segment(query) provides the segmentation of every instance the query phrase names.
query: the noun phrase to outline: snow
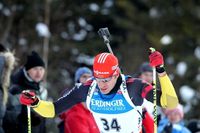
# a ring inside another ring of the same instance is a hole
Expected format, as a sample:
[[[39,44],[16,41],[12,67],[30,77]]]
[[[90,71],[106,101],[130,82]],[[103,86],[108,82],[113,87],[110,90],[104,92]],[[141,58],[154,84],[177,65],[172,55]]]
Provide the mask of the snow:
[[[69,37],[68,33],[64,31],[62,32],[61,33],[61,37],[64,39],[68,39]]]
[[[22,45],[27,45],[27,40],[24,38],[20,38],[18,42],[20,46],[21,45],[24,46]]]
[[[179,62],[177,65],[176,69],[176,73],[180,76],[184,76],[185,73],[187,69],[187,64],[184,62]]]
[[[200,46],[199,46],[195,49],[194,53],[196,57],[196,58],[200,60]]]
[[[200,73],[196,75],[196,79],[199,83],[200,82]]]
[[[184,113],[188,113],[192,108],[191,104],[189,103],[188,103],[184,106],[183,111],[184,109]]]
[[[15,12],[19,11],[23,11],[24,9],[23,5],[17,4],[19,5],[14,5],[11,7],[11,11]]]
[[[87,24],[85,28],[87,31],[92,31],[93,29],[92,25],[88,24]]]
[[[78,22],[81,27],[85,27],[87,24],[86,20],[84,18],[80,17],[78,20]]]
[[[187,85],[183,85],[182,87],[181,85],[180,91],[180,95],[183,101],[187,103],[185,104],[184,108],[184,112],[187,113],[190,111],[191,111],[193,105],[197,105],[199,102],[200,97],[200,93],[194,90],[194,88],[191,88],[191,87]]]
[[[70,77],[70,73],[65,69],[61,69],[60,74],[62,75],[60,80],[66,84],[72,84],[73,82],[71,78]]]
[[[173,81],[175,77],[174,74],[168,74],[169,77],[171,81]]]
[[[11,11],[7,8],[4,8],[3,10],[3,14],[6,16],[10,16],[11,15]]]
[[[166,45],[168,45],[172,43],[172,41],[173,41],[171,36],[169,35],[164,35],[161,39],[161,41],[160,39],[161,44]]]
[[[188,102],[190,102],[193,98],[195,94],[195,93],[194,89],[187,85],[184,85],[180,87],[180,95],[183,101]]]
[[[109,8],[113,6],[113,0],[105,0],[104,4],[104,8],[105,7]]]
[[[4,4],[0,3],[0,10],[4,9],[3,8],[3,5]]]
[[[149,12],[150,17],[153,18],[158,18],[160,15],[158,10],[156,9],[158,8],[151,8]]]
[[[77,41],[81,41],[85,39],[87,35],[87,32],[85,30],[81,29],[77,34],[76,32],[73,36],[73,39]]]
[[[84,19],[86,18],[80,17],[78,20],[78,22],[80,26],[88,31],[91,31],[93,29],[92,25],[88,24],[86,20]]]
[[[170,56],[166,58],[166,63],[169,64],[174,64],[174,57]]]
[[[50,37],[50,33],[47,25],[41,22],[40,22],[36,24],[36,31],[37,31],[39,36],[42,37]]]
[[[92,3],[89,5],[89,9],[94,12],[95,12],[99,11],[99,7],[96,3]]]
[[[69,31],[69,34],[74,34],[75,32],[75,25],[73,21],[69,21],[67,26]]]
[[[107,15],[111,12],[107,9],[105,8],[101,10],[101,14],[106,15]]]
[[[94,57],[90,57],[90,56],[83,54],[81,54],[77,57],[76,61],[79,63],[85,63],[87,65],[93,65]]]
[[[71,51],[72,55],[78,55],[79,54],[79,50],[77,48],[73,48]]]
[[[53,51],[55,52],[59,52],[60,51],[60,47],[56,45],[55,44],[52,48]]]

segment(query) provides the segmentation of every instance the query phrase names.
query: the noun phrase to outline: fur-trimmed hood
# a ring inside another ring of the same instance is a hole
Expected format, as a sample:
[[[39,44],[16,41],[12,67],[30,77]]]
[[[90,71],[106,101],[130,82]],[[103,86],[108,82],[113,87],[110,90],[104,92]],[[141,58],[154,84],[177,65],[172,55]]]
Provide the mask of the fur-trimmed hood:
[[[8,97],[8,89],[10,85],[10,79],[11,73],[14,68],[15,63],[15,59],[14,54],[10,51],[8,50],[4,52],[0,52],[0,83],[3,93],[3,104],[6,104]]]

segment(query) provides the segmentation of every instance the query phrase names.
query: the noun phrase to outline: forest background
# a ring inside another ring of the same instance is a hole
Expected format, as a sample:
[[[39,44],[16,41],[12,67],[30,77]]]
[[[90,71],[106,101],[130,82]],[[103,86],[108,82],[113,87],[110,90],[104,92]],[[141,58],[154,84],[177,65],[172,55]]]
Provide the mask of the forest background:
[[[65,1],[61,0],[0,0],[0,42],[8,48],[15,51],[15,55],[19,60],[16,69],[25,63],[27,54],[34,50],[38,52],[43,58],[47,64],[46,87],[52,100],[56,100],[64,88],[71,88],[74,83],[74,73],[77,68],[81,66],[87,66],[92,68],[92,63],[94,56],[98,53],[108,51],[107,46],[103,43],[103,39],[99,37],[97,31],[101,28],[108,27],[111,34],[111,46],[115,55],[119,58],[120,66],[125,74],[133,75],[138,72],[138,68],[144,61],[148,61],[148,47],[154,47],[164,55],[165,61],[165,66],[170,77],[175,87],[181,103],[185,106],[185,119],[200,118],[199,114],[200,110],[200,57],[200,1],[196,0],[185,1],[177,0],[170,0],[166,1],[156,0],[69,0]]]

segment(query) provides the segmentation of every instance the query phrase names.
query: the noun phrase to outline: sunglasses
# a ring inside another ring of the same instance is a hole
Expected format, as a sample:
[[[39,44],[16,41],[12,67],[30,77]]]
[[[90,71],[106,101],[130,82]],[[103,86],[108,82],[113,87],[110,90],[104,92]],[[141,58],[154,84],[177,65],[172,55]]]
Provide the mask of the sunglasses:
[[[107,82],[111,81],[111,80],[113,76],[106,78],[95,78],[97,82]]]

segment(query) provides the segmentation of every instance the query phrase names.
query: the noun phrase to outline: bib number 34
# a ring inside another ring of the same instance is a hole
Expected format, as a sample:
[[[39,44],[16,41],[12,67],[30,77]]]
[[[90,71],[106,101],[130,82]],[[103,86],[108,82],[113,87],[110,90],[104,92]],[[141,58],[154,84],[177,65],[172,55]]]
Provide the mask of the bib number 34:
[[[117,130],[115,131],[120,132],[121,127],[118,123],[116,118],[112,119],[113,120],[109,123],[107,119],[103,118],[101,118],[101,122],[102,120],[104,130],[108,131],[111,130]]]

